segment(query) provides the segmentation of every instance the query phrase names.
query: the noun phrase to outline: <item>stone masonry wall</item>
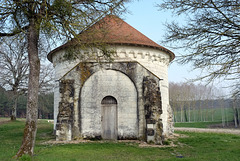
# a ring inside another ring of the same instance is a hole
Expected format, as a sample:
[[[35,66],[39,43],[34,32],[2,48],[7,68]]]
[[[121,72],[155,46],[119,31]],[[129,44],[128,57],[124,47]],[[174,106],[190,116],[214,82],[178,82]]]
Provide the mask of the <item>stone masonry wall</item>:
[[[145,115],[147,127],[146,129],[147,133],[147,141],[149,142],[153,142],[156,144],[163,144],[163,139],[164,139],[162,134],[163,132],[163,126],[162,121],[160,118],[160,117],[162,113],[162,108],[161,95],[158,83],[156,80],[148,77],[144,77],[143,82],[143,97],[144,103]]]
[[[116,55],[114,58],[114,62],[121,62],[125,61],[126,62],[137,61],[148,70],[158,77],[162,79],[160,85],[162,101],[162,110],[163,112],[161,116],[162,121],[163,125],[163,135],[167,136],[172,133],[173,129],[170,129],[172,122],[169,122],[169,118],[171,114],[168,108],[172,108],[169,106],[168,81],[168,75],[167,71],[170,60],[169,55],[163,51],[159,51],[159,50],[147,47],[129,46],[119,45],[121,46],[116,46],[112,47],[116,50]],[[56,73],[56,79],[58,80],[69,72],[69,70],[78,64],[81,60],[77,60],[68,61],[63,59],[65,51],[63,50],[54,54],[53,59],[53,63]],[[54,95],[55,99],[54,106],[54,127],[56,127],[56,123],[58,111],[58,98],[61,96],[58,89],[59,87],[57,83],[56,88]],[[85,53],[91,53],[97,55],[99,51],[94,49],[95,50],[84,50],[78,54],[84,55],[88,55]],[[88,58],[86,56],[86,61]]]
[[[93,62],[89,62],[85,63],[80,63],[73,69],[61,79],[60,88],[61,101],[59,104],[59,112],[58,116],[56,130],[57,128],[57,140],[68,140],[74,138],[78,138],[82,136],[74,136],[78,134],[81,135],[81,127],[77,128],[71,128],[77,126],[81,126],[82,123],[80,118],[82,118],[81,113],[82,108],[81,105],[81,99],[79,98],[81,94],[77,95],[75,93],[81,93],[81,90],[85,82],[95,73],[102,70],[113,70],[123,73],[132,81],[136,88],[137,92],[137,111],[138,132],[137,136],[133,137],[150,142],[153,142],[157,144],[161,144],[163,139],[163,134],[162,136],[163,128],[163,124],[160,118],[162,113],[162,106],[160,89],[159,82],[160,79],[141,65],[136,62],[127,62],[105,63],[100,64]],[[74,110],[73,112],[71,106],[79,107],[79,115],[77,118],[77,113],[75,112],[76,117],[72,117]],[[127,110],[124,115],[128,115]],[[77,83],[79,87],[81,88],[76,88]],[[80,132],[73,131],[75,130],[80,130]],[[123,134],[126,129],[123,129]],[[73,91],[72,87],[75,87]],[[84,72],[86,74],[83,76]],[[77,102],[76,100],[80,100]]]

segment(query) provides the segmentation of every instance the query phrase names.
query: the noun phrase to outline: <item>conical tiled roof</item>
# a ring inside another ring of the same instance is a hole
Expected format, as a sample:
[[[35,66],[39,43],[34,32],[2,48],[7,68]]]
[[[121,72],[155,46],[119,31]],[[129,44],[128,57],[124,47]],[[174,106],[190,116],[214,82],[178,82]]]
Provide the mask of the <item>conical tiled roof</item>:
[[[113,15],[108,15],[105,17],[97,22],[86,30],[82,32],[78,35],[78,39],[73,39],[65,44],[55,49],[48,54],[48,58],[51,62],[52,60],[52,54],[62,49],[79,44],[95,44],[99,43],[116,44],[132,45],[139,46],[145,46],[154,48],[167,52],[170,56],[171,60],[174,59],[175,55],[169,50],[159,45],[150,39],[134,28],[124,21],[118,17]]]

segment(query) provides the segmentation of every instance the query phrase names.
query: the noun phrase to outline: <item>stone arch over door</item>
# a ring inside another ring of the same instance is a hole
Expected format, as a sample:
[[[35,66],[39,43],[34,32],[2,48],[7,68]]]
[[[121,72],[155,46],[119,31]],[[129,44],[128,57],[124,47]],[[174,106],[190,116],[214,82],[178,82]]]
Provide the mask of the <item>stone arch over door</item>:
[[[138,123],[137,96],[137,92],[136,88],[134,84],[128,76],[123,73],[119,71],[113,70],[99,70],[90,76],[84,83],[80,93],[80,111],[81,133],[84,137],[88,138],[97,137],[102,137],[102,102],[106,96],[110,96],[116,99],[117,105],[116,115],[117,125],[117,137],[122,139],[133,138],[138,138]]]

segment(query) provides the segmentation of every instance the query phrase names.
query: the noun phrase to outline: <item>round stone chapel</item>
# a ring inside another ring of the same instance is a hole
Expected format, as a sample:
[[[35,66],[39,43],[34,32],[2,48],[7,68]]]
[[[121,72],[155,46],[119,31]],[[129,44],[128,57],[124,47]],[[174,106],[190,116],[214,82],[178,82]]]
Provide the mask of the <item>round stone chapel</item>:
[[[169,104],[168,73],[168,65],[174,58],[174,53],[154,42],[125,22],[117,16],[108,15],[103,18],[79,34],[78,37],[55,49],[48,54],[48,59],[54,64],[56,83],[54,93],[54,129],[56,133],[56,140],[93,139],[120,140],[124,139],[128,140],[135,139],[151,142],[158,144],[162,144],[164,139],[173,133],[173,125],[172,110]]]

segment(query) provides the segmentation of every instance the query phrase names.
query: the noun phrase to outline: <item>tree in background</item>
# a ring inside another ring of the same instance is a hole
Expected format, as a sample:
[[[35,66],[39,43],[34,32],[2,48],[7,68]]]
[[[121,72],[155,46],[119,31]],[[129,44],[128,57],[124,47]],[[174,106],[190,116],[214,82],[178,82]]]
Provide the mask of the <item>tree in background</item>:
[[[39,113],[39,117],[37,118],[42,119],[42,118],[49,119],[53,119],[53,110],[54,96],[53,92],[51,93],[41,93],[39,96],[39,109],[38,107],[39,112],[37,113]]]
[[[8,115],[9,111],[9,108],[7,107],[12,106],[10,102],[11,102],[9,99],[8,95],[5,89],[0,86],[0,117],[2,113],[2,116]]]
[[[208,121],[209,119],[208,117],[213,110],[214,112],[214,108],[213,108],[211,103],[209,102],[213,102],[216,101],[217,96],[215,92],[216,88],[213,86],[205,86],[201,84],[196,84],[187,82],[177,83],[170,82],[169,85],[170,105],[171,105],[173,109],[175,122],[188,122],[195,121],[193,122],[200,121]],[[178,117],[180,114],[180,120]]]
[[[240,0],[167,0],[162,1],[158,6],[162,10],[172,10],[175,16],[183,15],[186,19],[185,23],[181,24],[173,22],[166,25],[167,29],[166,40],[167,43],[174,43],[179,48],[188,49],[190,54],[183,55],[177,60],[183,64],[192,62],[196,70],[196,68],[209,72],[200,79],[206,79],[210,82],[216,78],[223,78],[226,80],[231,80],[235,91],[234,94],[240,93],[240,71],[239,73],[240,67]]]
[[[11,120],[16,120],[17,114],[17,109],[18,97],[22,94],[24,94],[27,89],[27,85],[28,71],[29,68],[27,55],[26,50],[26,43],[27,43],[24,39],[24,37],[20,37],[20,35],[17,36],[3,39],[1,43],[0,50],[0,85],[6,89],[11,91],[11,95],[10,97],[13,101],[14,102],[12,106]]]
[[[37,104],[38,100],[39,84],[40,69],[39,46],[40,42],[39,40],[42,35],[47,35],[48,38],[71,38],[76,36],[78,32],[84,30],[89,24],[110,11],[114,13],[122,9],[124,0],[99,0],[95,1],[89,0],[82,0],[80,1],[70,0],[17,0],[19,1],[12,0],[0,0],[0,38],[8,36],[12,36],[20,34],[24,34],[26,36],[28,61],[29,67],[28,94],[26,122],[22,144],[16,155],[17,158],[24,154],[33,155],[35,140],[37,129],[38,105]]]
[[[180,99],[180,90],[182,89],[179,89],[179,85],[177,83],[169,82],[169,96],[170,96],[169,98],[170,104],[173,110],[174,117],[174,121],[177,122],[181,122],[178,119],[177,115],[178,107],[178,102]]]
[[[240,98],[236,96],[235,96],[232,103],[234,118],[234,124],[236,129],[239,125],[240,126],[239,116],[240,110],[239,106],[240,100]]]
[[[18,99],[20,95],[26,94],[28,86],[28,81],[29,67],[26,48],[28,43],[23,38],[13,37],[6,37],[2,39],[0,47],[0,85],[6,89],[9,95],[9,98],[11,98],[10,103],[13,102],[11,112],[11,120],[16,120],[17,116]],[[41,64],[40,71],[40,75],[39,88],[41,94],[53,92],[53,69],[52,65],[46,59],[46,51],[43,49],[39,50],[40,56],[39,56],[43,63]]]

